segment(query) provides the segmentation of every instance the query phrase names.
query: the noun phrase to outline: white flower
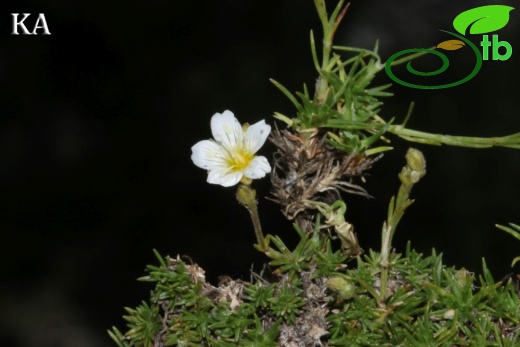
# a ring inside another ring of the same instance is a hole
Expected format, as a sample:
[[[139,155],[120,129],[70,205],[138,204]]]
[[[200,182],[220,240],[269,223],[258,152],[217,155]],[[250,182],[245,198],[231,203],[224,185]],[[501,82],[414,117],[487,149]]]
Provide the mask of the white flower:
[[[213,184],[219,184],[226,187],[232,186],[240,182],[243,177],[250,179],[258,179],[263,177],[272,170],[265,156],[255,156],[256,152],[262,147],[272,128],[262,120],[244,129],[242,127],[231,111],[227,110],[222,113],[215,113],[211,120],[211,129],[214,140],[204,140],[199,142],[192,147],[192,154],[191,158],[195,165],[209,171],[207,181]]]

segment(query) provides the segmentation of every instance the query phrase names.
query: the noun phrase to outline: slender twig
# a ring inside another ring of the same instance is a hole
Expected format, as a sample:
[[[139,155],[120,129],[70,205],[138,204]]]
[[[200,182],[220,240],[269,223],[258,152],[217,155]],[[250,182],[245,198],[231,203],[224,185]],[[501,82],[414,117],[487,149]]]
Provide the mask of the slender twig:
[[[329,73],[333,66],[330,62],[330,58],[334,34],[338,26],[345,14],[350,4],[347,4],[342,10],[343,0],[339,2],[330,18],[329,18],[324,0],[314,0],[315,5],[322,25],[323,31],[322,59],[321,66],[321,70]],[[317,92],[318,100],[324,100],[326,96],[328,88],[328,82],[325,76],[320,71],[320,78],[317,84]]]
[[[236,196],[238,201],[249,211],[252,221],[255,233],[259,248],[262,251],[267,251],[267,247],[265,239],[262,230],[257,207],[256,191],[249,184],[245,183],[240,183],[237,190]]]
[[[520,149],[520,133],[516,133],[511,135],[500,137],[491,137],[487,138],[463,136],[457,136],[438,134],[434,134],[406,128],[402,125],[390,125],[387,131],[409,141],[434,145],[449,145],[476,148],[485,148],[497,146]]]
[[[397,197],[392,197],[389,206],[387,221],[383,224],[382,235],[381,258],[380,265],[381,269],[380,286],[379,305],[382,305],[386,299],[386,295],[388,279],[389,262],[392,239],[398,224],[405,211],[414,201],[409,199],[412,187],[426,174],[426,167],[425,160],[421,152],[411,147],[406,154],[407,164],[402,170],[398,177],[401,181],[401,185],[398,191]]]

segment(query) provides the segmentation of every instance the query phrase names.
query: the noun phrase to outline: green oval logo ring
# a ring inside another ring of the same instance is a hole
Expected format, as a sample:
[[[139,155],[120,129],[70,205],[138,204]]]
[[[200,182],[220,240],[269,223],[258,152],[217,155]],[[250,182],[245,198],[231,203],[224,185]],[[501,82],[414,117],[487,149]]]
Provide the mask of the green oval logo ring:
[[[458,38],[471,47],[475,54],[476,60],[475,66],[469,75],[458,81],[450,83],[438,85],[423,85],[406,82],[398,77],[393,73],[391,63],[397,58],[403,55],[412,53],[425,52],[433,54],[441,58],[442,62],[442,66],[437,70],[429,72],[422,72],[417,70],[412,67],[411,62],[408,62],[407,69],[412,74],[425,77],[437,75],[445,71],[449,66],[449,58],[443,53],[432,49],[422,48],[409,49],[398,52],[389,57],[385,64],[385,71],[392,80],[400,84],[411,88],[422,89],[441,89],[453,87],[464,83],[470,80],[478,73],[482,66],[482,56],[478,48],[471,42],[463,36],[444,30],[440,30]]]

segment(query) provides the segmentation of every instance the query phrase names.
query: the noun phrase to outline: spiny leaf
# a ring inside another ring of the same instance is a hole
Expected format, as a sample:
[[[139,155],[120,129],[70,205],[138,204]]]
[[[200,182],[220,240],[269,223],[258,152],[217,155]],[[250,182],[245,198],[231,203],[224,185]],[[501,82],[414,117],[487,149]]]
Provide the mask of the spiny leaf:
[[[520,240],[520,226],[512,223],[508,223],[511,227],[512,228],[500,225],[496,225],[496,227],[508,233],[519,240]]]
[[[285,87],[278,82],[273,79],[270,79],[271,82],[290,100],[299,112],[301,112],[303,109],[301,105],[296,99],[293,94],[288,91]]]
[[[512,223],[508,223],[511,227],[511,228],[497,224],[496,227],[508,233],[519,240],[520,240],[520,226]],[[515,257],[512,262],[511,267],[515,267],[514,266],[518,261],[520,261],[520,255],[519,257]]]
[[[515,267],[514,266],[518,261],[520,261],[520,255],[519,257],[515,257],[512,262],[511,267]]]

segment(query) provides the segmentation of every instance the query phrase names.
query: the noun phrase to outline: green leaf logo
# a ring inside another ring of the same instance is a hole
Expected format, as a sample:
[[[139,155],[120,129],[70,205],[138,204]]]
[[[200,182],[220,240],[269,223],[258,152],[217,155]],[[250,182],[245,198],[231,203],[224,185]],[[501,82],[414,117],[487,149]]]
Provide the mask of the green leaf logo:
[[[492,32],[502,28],[509,22],[509,12],[515,8],[503,5],[488,5],[484,6],[478,7],[462,12],[454,19],[453,24],[454,28],[463,35],[465,35],[468,28],[470,28],[470,34],[483,34]]]

